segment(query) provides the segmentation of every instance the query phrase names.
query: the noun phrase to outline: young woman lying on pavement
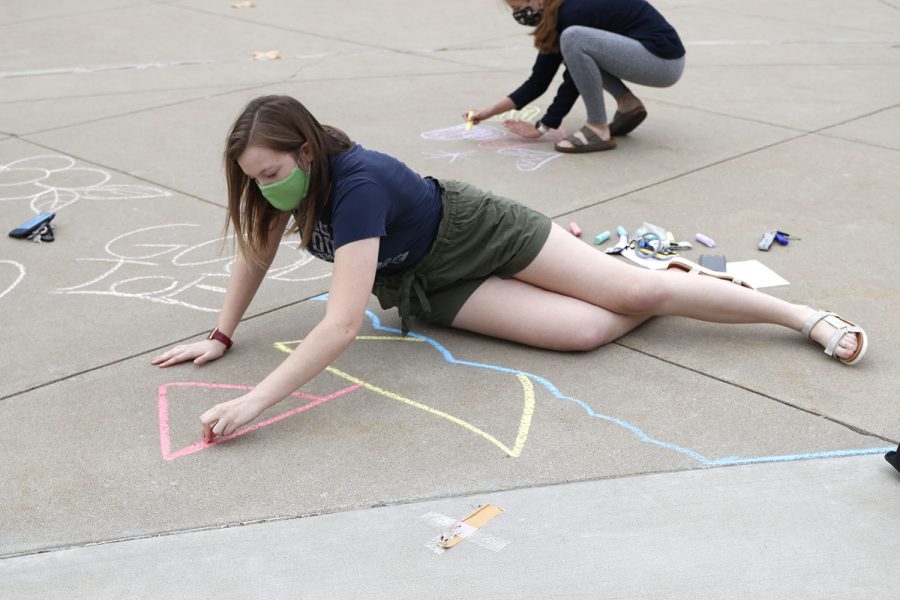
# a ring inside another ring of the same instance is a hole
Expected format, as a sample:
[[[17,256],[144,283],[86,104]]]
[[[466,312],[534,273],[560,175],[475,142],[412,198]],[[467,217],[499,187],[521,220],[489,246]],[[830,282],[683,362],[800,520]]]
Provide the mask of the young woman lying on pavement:
[[[405,335],[410,317],[547,349],[586,352],[618,338],[655,315],[676,315],[722,323],[771,323],[798,331],[826,348],[826,353],[850,365],[861,359],[866,348],[866,333],[845,319],[772,297],[734,282],[729,275],[708,271],[684,272],[687,261],[673,262],[676,267],[660,272],[626,264],[588,246],[536,211],[461,182],[421,177],[395,158],[359,146],[338,129],[320,124],[297,100],[282,95],[252,99],[233,125],[224,154],[229,196],[229,218],[240,246],[216,326],[208,340],[177,346],[151,360],[162,368],[193,359],[198,366],[221,357],[231,345],[231,337],[270,266],[286,230],[300,232],[301,246],[317,257],[334,262],[325,315],[287,359],[252,390],[238,398],[214,406],[200,416],[205,440],[230,434],[310,381],[349,348],[362,327],[370,292],[375,294],[383,308],[398,307]]]
[[[536,139],[550,129],[557,129],[581,94],[587,110],[587,123],[581,129],[555,145],[557,151],[571,153],[593,152],[613,149],[616,145],[615,137],[627,135],[646,118],[647,112],[643,104],[626,86],[623,80],[651,87],[670,87],[680,79],[685,65],[685,50],[677,33],[658,11],[644,0],[506,0],[517,22],[534,27],[535,45],[539,52],[530,77],[519,88],[490,107],[465,113],[463,117],[475,123],[512,109],[520,109],[543,94],[550,85],[560,65],[565,62],[563,82],[546,114],[534,124],[512,120],[505,122],[506,128],[523,137]],[[604,89],[616,99],[618,107],[612,122],[608,124],[603,95]]]

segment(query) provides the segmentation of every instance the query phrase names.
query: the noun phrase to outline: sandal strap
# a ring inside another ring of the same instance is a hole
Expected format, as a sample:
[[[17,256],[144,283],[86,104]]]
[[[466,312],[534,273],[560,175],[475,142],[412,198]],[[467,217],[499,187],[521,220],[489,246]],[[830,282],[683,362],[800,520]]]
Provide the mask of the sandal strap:
[[[833,313],[819,310],[812,314],[805,322],[801,329],[801,334],[805,337],[809,338],[811,331],[819,321],[829,316],[838,316]]]
[[[602,140],[598,134],[592,129],[585,124],[578,132],[571,134],[564,139],[569,142],[574,147],[581,147],[589,145],[596,140]],[[581,133],[586,141],[583,141],[575,134],[579,132]]]
[[[858,334],[862,332],[860,328],[846,321],[833,313],[829,313],[824,319],[828,324],[835,328],[831,338],[823,351],[829,356],[833,357],[835,349],[842,338],[848,334]]]
[[[714,272],[711,270],[705,270],[700,265],[692,264],[688,273],[691,274],[695,274],[708,275],[724,281],[728,281],[741,287],[743,284],[742,280],[723,272],[722,273]],[[673,263],[677,266],[680,267],[679,263]]]
[[[593,129],[586,125],[584,125],[579,131],[583,134],[589,144],[590,143],[598,140],[600,141],[604,141]]]

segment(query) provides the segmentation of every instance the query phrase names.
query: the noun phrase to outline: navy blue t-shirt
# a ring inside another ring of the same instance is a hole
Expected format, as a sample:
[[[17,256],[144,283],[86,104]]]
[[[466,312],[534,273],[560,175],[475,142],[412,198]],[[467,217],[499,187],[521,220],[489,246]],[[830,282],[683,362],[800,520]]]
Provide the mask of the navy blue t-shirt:
[[[600,29],[628,37],[641,43],[649,51],[662,59],[676,59],[685,55],[685,49],[676,31],[654,7],[644,0],[565,0],[560,6],[557,18],[557,30],[560,34],[568,27],[577,25]],[[520,109],[543,94],[550,85],[563,59],[561,53],[539,53],[529,79],[509,95],[516,108]],[[541,120],[548,127],[557,128],[579,97],[579,92],[567,69],[563,75],[563,80],[552,103]]]
[[[328,203],[316,226],[307,248],[312,255],[330,262],[334,262],[334,252],[343,245],[372,237],[380,237],[377,274],[387,274],[397,272],[415,264],[427,254],[435,237],[442,214],[441,191],[436,181],[423,178],[397,159],[379,152],[368,150],[354,143],[351,148],[330,158],[332,189]]]

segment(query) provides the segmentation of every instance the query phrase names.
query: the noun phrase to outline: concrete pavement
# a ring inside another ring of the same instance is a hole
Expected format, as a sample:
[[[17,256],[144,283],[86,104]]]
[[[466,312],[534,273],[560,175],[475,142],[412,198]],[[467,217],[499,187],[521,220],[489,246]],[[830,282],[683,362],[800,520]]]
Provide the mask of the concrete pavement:
[[[524,81],[534,57],[529,38],[500,2],[468,0],[447,4],[259,0],[254,8],[231,8],[228,1],[87,0],[79,3],[9,1],[0,6],[0,213],[9,230],[39,211],[57,212],[52,245],[0,238],[0,447],[5,449],[0,474],[0,597],[199,597],[326,597],[897,598],[900,579],[892,565],[900,544],[894,513],[900,477],[880,455],[897,444],[900,419],[896,396],[898,270],[890,250],[900,228],[896,203],[900,186],[900,6],[892,0],[870,0],[859,6],[830,1],[666,0],[655,4],[680,32],[689,52],[685,77],[672,89],[636,89],[651,117],[611,153],[575,156],[553,153],[551,140],[518,145],[495,120],[467,132],[459,125],[462,111],[491,103]],[[417,323],[409,340],[397,339],[398,318],[372,304],[362,337],[330,370],[260,418],[252,431],[211,447],[199,443],[197,417],[205,408],[259,382],[321,317],[331,269],[285,244],[225,359],[204,367],[152,368],[148,360],[161,349],[211,329],[231,265],[230,245],[221,241],[226,196],[220,156],[227,127],[248,99],[263,93],[289,93],[363,145],[395,155],[420,173],[465,180],[532,205],[564,225],[577,220],[589,242],[598,231],[655,222],[687,240],[704,231],[730,261],[759,259],[791,283],[766,292],[838,312],[866,327],[872,347],[860,366],[845,368],[795,333],[764,326],[718,326],[675,318],[656,319],[611,345],[587,354],[558,354]],[[474,538],[440,556],[425,547],[442,516],[457,518],[482,501],[507,509]],[[764,254],[755,249],[761,233],[777,227],[802,239]],[[534,120],[549,103],[552,90],[519,115]],[[580,102],[563,124],[571,132],[585,120]],[[254,61],[252,52],[280,50],[281,60]]]

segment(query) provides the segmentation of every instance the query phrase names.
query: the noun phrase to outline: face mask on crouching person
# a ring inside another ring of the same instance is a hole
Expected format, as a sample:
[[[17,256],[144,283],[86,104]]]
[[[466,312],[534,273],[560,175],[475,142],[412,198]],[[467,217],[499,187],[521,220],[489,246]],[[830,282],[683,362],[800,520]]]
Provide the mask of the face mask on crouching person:
[[[543,12],[543,8],[535,9],[530,4],[518,10],[512,12],[512,16],[518,23],[524,26],[535,26],[540,23]]]

